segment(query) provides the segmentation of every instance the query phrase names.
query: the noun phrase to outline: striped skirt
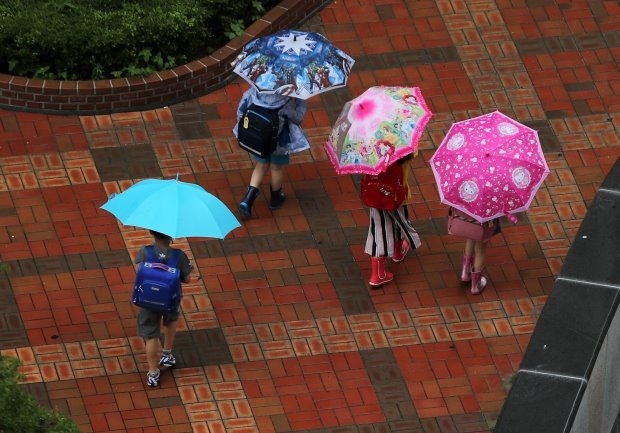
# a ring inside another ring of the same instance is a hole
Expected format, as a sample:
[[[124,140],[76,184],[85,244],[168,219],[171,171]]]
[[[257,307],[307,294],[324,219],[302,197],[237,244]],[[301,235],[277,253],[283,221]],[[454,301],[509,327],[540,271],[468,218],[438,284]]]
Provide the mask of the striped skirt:
[[[412,249],[418,248],[421,244],[419,235],[409,222],[407,206],[403,205],[394,211],[390,211],[373,208],[369,208],[369,227],[368,234],[365,246],[365,253],[375,257],[384,256],[392,257],[393,253],[395,240],[407,239]]]

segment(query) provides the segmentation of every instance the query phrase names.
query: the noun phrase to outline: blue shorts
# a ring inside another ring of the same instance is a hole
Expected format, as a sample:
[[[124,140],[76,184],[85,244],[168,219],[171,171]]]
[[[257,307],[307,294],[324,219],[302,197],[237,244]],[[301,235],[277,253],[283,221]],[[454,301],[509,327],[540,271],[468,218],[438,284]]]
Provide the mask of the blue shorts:
[[[257,161],[265,164],[272,163],[275,165],[288,165],[290,162],[290,156],[287,154],[273,154],[268,157],[261,157],[251,154],[252,158]]]

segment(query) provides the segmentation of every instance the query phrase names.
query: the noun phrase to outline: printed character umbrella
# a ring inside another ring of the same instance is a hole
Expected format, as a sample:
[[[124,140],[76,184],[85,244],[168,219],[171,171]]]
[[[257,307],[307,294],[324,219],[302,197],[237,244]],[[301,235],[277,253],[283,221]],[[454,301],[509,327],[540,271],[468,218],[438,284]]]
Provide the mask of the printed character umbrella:
[[[246,44],[235,62],[233,71],[254,86],[261,93],[276,93],[302,99],[307,99],[320,93],[345,86],[354,62],[352,58],[333,45],[322,35],[318,33],[284,30],[277,33],[255,39]]]
[[[158,179],[148,179],[140,181],[121,193],[111,197],[101,208],[111,213],[125,225],[131,225],[160,232],[175,238],[192,237],[206,237],[223,239],[231,231],[240,226],[239,221],[223,202],[196,184],[179,181],[177,174],[177,179],[162,180]]]
[[[504,215],[516,223],[516,218],[511,214],[526,211],[530,205],[537,191],[548,174],[549,170],[541,148],[537,132],[497,111],[454,123],[430,160],[431,165],[439,191],[441,202],[464,212],[480,222],[485,222]]]
[[[338,174],[357,173],[371,174],[375,175],[383,171],[393,162],[417,151],[419,139],[432,114],[428,108],[418,87],[394,87],[376,86],[368,89],[358,97],[346,103],[334,125],[325,145],[326,151]]]

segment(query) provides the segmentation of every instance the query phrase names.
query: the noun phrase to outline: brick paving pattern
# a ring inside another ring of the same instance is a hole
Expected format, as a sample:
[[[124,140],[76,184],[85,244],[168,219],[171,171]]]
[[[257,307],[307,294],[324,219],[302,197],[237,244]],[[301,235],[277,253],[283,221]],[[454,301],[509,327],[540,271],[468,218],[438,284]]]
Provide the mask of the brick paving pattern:
[[[96,116],[47,115],[0,110],[0,258],[11,266],[11,273],[0,277],[0,353],[20,358],[27,388],[43,404],[56,407],[75,419],[84,433],[278,433],[491,432],[506,395],[506,381],[518,367],[537,318],[589,204],[620,151],[620,7],[616,1],[406,1],[345,0],[331,3],[300,28],[321,32],[357,60],[348,87],[311,99],[304,127],[313,145],[310,151],[295,155],[287,174],[286,188],[289,199],[281,210],[269,211],[264,192],[255,205],[256,216],[223,240],[179,239],[175,244],[188,252],[204,279],[186,286],[177,344],[178,368],[163,374],[160,389],[146,388],[144,344],[135,334],[135,311],[128,298],[135,271],[130,259],[149,238],[147,231],[121,225],[100,207],[111,193],[123,190],[144,177],[179,177],[200,184],[235,210],[253,169],[248,155],[237,146],[231,132],[237,103],[247,84],[238,79],[216,91],[184,103],[148,111]],[[419,157],[414,160],[417,190],[409,211],[424,243],[402,263],[391,265],[396,280],[378,290],[368,290],[369,260],[363,251],[368,214],[358,197],[359,176],[337,176],[321,147],[344,102],[374,85],[413,85],[420,86],[434,115],[421,142]],[[530,209],[515,226],[505,221],[503,233],[491,241],[488,263],[490,284],[481,296],[471,296],[458,279],[463,241],[446,235],[446,207],[440,204],[428,160],[453,122],[497,109],[538,130],[551,171]]]

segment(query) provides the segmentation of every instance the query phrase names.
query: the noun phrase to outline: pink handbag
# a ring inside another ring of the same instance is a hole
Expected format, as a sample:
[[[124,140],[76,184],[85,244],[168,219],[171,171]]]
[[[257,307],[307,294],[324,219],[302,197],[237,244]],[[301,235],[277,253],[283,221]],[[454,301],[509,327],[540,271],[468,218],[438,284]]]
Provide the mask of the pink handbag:
[[[467,216],[451,208],[450,207],[448,218],[448,233],[454,235],[477,241],[486,241],[492,237],[495,233],[495,226],[491,223],[480,223],[472,220]]]

